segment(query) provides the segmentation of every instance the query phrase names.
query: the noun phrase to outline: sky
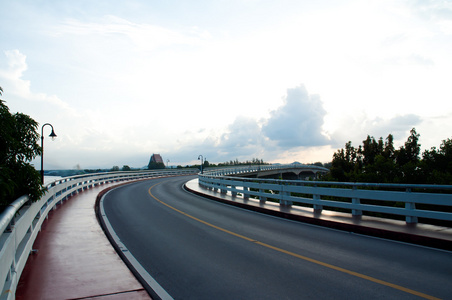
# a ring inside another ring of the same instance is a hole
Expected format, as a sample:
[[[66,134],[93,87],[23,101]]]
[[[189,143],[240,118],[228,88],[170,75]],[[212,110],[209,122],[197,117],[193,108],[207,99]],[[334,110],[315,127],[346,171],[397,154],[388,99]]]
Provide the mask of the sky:
[[[212,163],[258,158],[270,163],[307,163],[332,161],[333,153],[350,141],[357,148],[368,135],[378,138],[393,134],[396,148],[402,146],[414,127],[419,134],[422,150],[437,147],[452,134],[452,1],[414,0],[343,1],[269,0],[209,0],[180,1],[130,0],[126,1],[54,0],[2,0],[0,12],[0,85],[4,91],[2,97],[12,113],[19,112],[29,115],[41,125],[51,122],[58,137],[53,142],[48,136],[51,130],[49,126],[44,127],[44,169],[134,167],[147,166],[152,153],[159,153],[169,166],[199,163],[199,154]],[[40,169],[39,158],[32,162]]]

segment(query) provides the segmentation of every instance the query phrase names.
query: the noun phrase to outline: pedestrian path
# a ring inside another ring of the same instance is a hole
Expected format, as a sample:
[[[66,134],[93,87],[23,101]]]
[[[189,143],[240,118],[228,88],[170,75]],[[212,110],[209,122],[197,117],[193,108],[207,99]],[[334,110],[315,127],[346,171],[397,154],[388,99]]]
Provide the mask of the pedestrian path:
[[[300,221],[311,224],[362,234],[416,244],[447,250],[452,251],[452,228],[422,224],[406,224],[406,222],[366,216],[355,217],[348,213],[343,213],[324,210],[320,213],[314,213],[312,209],[294,205],[290,206],[281,206],[277,203],[267,201],[262,204],[259,200],[249,199],[247,200],[240,196],[233,197],[229,194],[224,194],[200,187],[197,178],[186,183],[185,187],[189,190],[202,196],[218,201],[264,213],[272,215]]]
[[[37,299],[44,299],[48,300],[57,299],[97,299],[101,300],[112,299],[150,299],[149,295],[127,267],[116,252],[102,230],[97,220],[94,208],[97,195],[104,189],[115,184],[105,184],[85,191],[72,197],[49,214],[49,218],[45,221],[33,247],[36,251],[29,258],[17,288],[16,299],[20,300]]]

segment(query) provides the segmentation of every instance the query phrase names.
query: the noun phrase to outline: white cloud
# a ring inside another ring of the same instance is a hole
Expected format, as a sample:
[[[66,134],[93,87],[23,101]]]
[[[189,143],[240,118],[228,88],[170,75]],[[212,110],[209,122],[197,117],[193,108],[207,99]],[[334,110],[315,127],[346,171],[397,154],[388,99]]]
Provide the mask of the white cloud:
[[[167,47],[171,45],[194,45],[205,39],[210,37],[209,33],[205,31],[201,31],[194,27],[182,32],[173,30],[159,26],[141,23],[135,23],[117,16],[111,15],[106,15],[98,22],[82,22],[76,19],[69,19],[54,31],[48,33],[57,37],[69,35],[101,37],[103,39],[108,39],[115,40],[123,44],[129,42],[129,47],[136,48],[135,51],[151,51],[163,47]]]
[[[342,119],[342,123],[338,126],[337,130],[331,133],[332,138],[331,145],[336,148],[343,148],[346,142],[351,141],[355,145],[359,145],[366,139],[367,135],[373,136],[377,139],[381,137],[384,139],[390,134],[394,135],[395,144],[402,144],[406,139],[411,129],[419,127],[422,123],[422,119],[420,116],[412,114],[402,115],[397,115],[388,119],[378,117],[372,118],[363,113],[357,115],[353,118],[349,118],[349,117]]]
[[[428,20],[452,20],[452,3],[449,1],[422,0],[414,0],[411,1],[412,9],[417,13],[424,18]]]
[[[31,81],[23,79],[24,72],[29,68],[26,62],[26,55],[15,49],[13,50],[8,50],[3,52],[6,57],[7,68],[0,70],[0,76],[4,81],[4,89],[6,89],[8,93],[15,95],[21,98],[40,103],[45,103],[53,105],[63,109],[69,109],[69,106],[54,95],[47,95],[44,93],[35,93],[31,91]]]
[[[287,95],[282,106],[270,113],[270,117],[266,122],[262,129],[264,134],[271,140],[276,141],[280,147],[284,149],[303,146],[305,147],[314,146],[321,146],[328,143],[328,139],[322,132],[323,120],[326,114],[326,110],[324,109],[319,97],[314,95],[309,95],[304,85],[287,90]]]
[[[21,53],[16,49],[17,50],[12,50],[4,51],[4,53],[7,59],[7,69],[3,71],[0,70],[0,73],[2,77],[12,80],[21,78],[23,73],[23,72],[27,70],[26,60],[26,56],[25,55]]]

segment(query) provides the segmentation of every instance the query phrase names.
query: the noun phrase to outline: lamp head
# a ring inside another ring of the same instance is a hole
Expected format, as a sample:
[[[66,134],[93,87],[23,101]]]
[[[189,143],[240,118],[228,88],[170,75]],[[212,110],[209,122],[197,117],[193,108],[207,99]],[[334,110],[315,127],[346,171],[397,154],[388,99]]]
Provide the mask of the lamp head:
[[[48,136],[51,137],[52,141],[55,140],[55,139],[57,136],[54,131],[53,128],[52,126],[52,130],[50,135]]]

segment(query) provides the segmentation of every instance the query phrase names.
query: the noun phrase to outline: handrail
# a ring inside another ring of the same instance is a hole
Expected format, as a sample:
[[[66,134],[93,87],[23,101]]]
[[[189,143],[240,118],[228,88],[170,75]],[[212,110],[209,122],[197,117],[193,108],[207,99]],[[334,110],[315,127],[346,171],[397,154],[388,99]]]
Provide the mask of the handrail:
[[[38,201],[31,203],[28,196],[22,196],[7,207],[0,215],[0,300],[14,299],[19,280],[29,255],[32,251],[32,247],[44,221],[47,217],[49,212],[54,209],[59,204],[73,195],[98,185],[113,182],[145,179],[156,177],[197,174],[198,169],[175,169],[173,170],[143,171],[111,172],[103,173],[97,173],[67,177],[56,180],[46,185],[47,191]]]
[[[4,232],[6,230],[10,230],[10,226],[12,225],[12,219],[13,221],[15,215],[24,204],[29,201],[29,200],[28,196],[22,196],[6,207],[4,211],[0,214],[0,232]]]
[[[325,173],[330,171],[326,168],[314,165],[296,164],[274,164],[272,165],[258,165],[238,166],[234,166],[219,168],[209,168],[205,169],[205,174],[221,176],[220,175],[242,174],[262,171],[277,170],[292,169],[313,170]]]
[[[452,221],[452,213],[440,209],[428,210],[416,208],[416,204],[443,207],[448,207],[448,211],[452,211],[452,193],[442,193],[436,191],[452,191],[452,185],[402,184],[332,182],[297,180],[286,180],[238,177],[230,175],[246,173],[246,169],[235,170],[231,168],[227,170],[218,170],[198,175],[199,186],[224,194],[229,193],[234,197],[242,197],[246,199],[253,197],[263,203],[271,199],[283,206],[289,206],[295,204],[311,207],[316,214],[320,213],[326,208],[334,208],[349,211],[354,216],[360,216],[365,212],[381,213],[401,216],[405,217],[406,223],[417,223],[419,217],[436,220]],[[404,207],[388,206],[388,202],[392,204],[403,203]],[[282,169],[287,169],[287,166],[278,166]]]

